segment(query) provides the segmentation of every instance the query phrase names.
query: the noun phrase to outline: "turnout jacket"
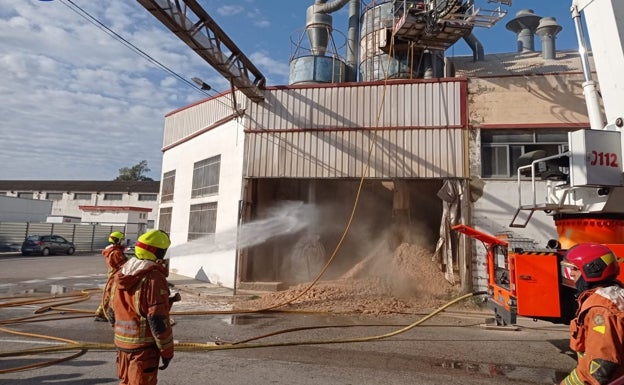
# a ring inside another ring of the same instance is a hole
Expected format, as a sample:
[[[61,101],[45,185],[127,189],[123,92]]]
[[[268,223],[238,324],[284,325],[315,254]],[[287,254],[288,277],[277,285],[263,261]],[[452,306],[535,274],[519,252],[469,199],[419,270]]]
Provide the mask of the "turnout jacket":
[[[152,261],[133,258],[125,263],[120,271],[114,275],[110,303],[112,307],[108,309],[109,319],[114,328],[114,342],[118,349],[127,352],[133,352],[148,348],[157,348],[161,356],[169,359],[173,357],[174,351],[173,339],[169,316],[170,305],[169,300],[170,293],[166,277],[166,270],[164,266]]]
[[[116,273],[127,260],[126,256],[123,252],[123,248],[121,245],[111,244],[101,251],[104,258],[108,267],[108,271],[109,277]]]
[[[571,339],[570,344],[571,349],[577,352],[578,360],[577,367],[560,383],[564,385],[601,385],[608,384],[624,374],[624,288],[616,284],[615,285],[587,290],[578,297],[579,308],[576,317],[570,324]]]

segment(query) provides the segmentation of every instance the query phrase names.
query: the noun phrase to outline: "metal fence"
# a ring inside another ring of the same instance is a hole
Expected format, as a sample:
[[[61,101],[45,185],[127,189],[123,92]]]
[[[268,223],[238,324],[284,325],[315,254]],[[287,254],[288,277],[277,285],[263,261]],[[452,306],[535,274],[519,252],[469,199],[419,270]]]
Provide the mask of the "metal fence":
[[[126,232],[126,226],[122,225],[117,225],[57,223],[38,223],[0,222],[0,252],[19,252],[23,241],[28,235],[47,235],[49,234],[62,236],[75,244],[76,251],[92,251],[104,249],[108,244],[108,235],[114,231]]]

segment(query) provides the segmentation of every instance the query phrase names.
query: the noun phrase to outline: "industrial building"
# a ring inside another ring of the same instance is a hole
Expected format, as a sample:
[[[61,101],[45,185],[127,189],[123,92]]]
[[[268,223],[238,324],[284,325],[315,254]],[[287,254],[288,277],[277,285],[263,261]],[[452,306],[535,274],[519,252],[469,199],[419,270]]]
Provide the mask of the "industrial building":
[[[556,34],[562,29],[553,18],[537,16],[531,9],[506,16],[505,1],[490,1],[498,6],[490,11],[475,8],[473,1],[446,1],[431,9],[429,1],[378,1],[361,8],[359,0],[316,1],[307,11],[306,33],[291,60],[289,86],[265,86],[255,83],[173,111],[165,117],[162,171],[158,226],[172,235],[171,268],[178,273],[234,288],[249,282],[296,283],[314,278],[334,252],[336,259],[326,277],[339,276],[341,272],[366,257],[381,243],[390,250],[402,242],[417,242],[429,248],[450,282],[467,287],[484,287],[486,274],[483,251],[450,229],[460,221],[489,233],[501,233],[545,244],[556,235],[551,218],[544,212],[518,212],[519,200],[546,194],[549,182],[562,178],[561,171],[554,166],[549,180],[539,180],[520,191],[516,171],[522,156],[535,150],[551,156],[567,149],[567,132],[589,127],[582,87],[583,75],[578,53],[556,51]],[[506,17],[513,53],[488,55],[472,31],[476,27],[492,25]],[[349,3],[349,26],[346,56],[331,50],[332,13]],[[475,50],[471,57],[446,57],[444,51],[461,39]],[[542,51],[535,51],[534,36],[542,38]],[[522,228],[521,237],[509,224],[514,220]]]
[[[8,207],[8,203],[0,210],[0,222],[34,222],[121,225],[125,228],[129,239],[134,240],[141,234],[155,226],[158,208],[160,181],[108,181],[0,180],[0,196],[8,198],[19,198],[19,202],[27,207],[46,207],[45,212],[41,212],[37,216],[27,215],[23,211],[15,211],[16,204],[11,205],[12,213],[4,207]],[[11,201],[7,198],[4,202]]]

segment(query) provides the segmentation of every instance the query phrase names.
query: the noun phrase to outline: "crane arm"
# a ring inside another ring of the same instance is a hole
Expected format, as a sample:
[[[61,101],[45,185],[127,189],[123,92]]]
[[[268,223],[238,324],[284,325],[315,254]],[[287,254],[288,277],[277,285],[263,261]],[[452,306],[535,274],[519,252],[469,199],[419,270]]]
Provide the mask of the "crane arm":
[[[208,14],[195,0],[137,0],[141,5],[206,61],[235,87],[255,102],[260,102],[265,99],[262,90],[265,86],[266,80],[264,76]]]

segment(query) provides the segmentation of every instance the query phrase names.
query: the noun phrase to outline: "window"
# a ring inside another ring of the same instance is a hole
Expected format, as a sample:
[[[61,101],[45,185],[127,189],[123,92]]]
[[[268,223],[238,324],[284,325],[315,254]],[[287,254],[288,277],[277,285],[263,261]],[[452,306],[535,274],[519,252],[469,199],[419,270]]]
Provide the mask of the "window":
[[[55,201],[62,200],[63,196],[63,193],[47,193],[46,195],[46,199]]]
[[[168,202],[173,201],[175,182],[176,171],[174,170],[164,173],[162,183],[161,202]]]
[[[198,162],[197,161],[194,165],[191,197],[200,197],[218,194],[219,183],[220,163],[220,155],[218,155]]]
[[[167,233],[170,233],[171,228],[172,212],[172,207],[164,207],[166,208],[161,208],[159,212],[158,222],[159,224],[158,228],[163,231]]]
[[[211,203],[207,203],[191,205],[190,210],[188,241],[200,238],[215,233],[216,228],[217,202],[213,202]]]
[[[138,196],[138,200],[141,201],[156,201],[157,199],[157,194],[139,194]]]
[[[482,130],[481,135],[481,145],[482,177],[487,178],[514,178],[517,176],[518,162],[519,157],[525,153],[537,150],[544,150],[547,156],[555,155],[567,151],[568,147],[568,131],[564,130]]]
[[[0,191],[0,196],[6,196],[7,194],[7,192],[5,191]]]
[[[33,199],[33,193],[31,192],[18,192],[17,195],[18,199],[19,198]]]
[[[105,193],[103,199],[106,200],[122,200],[122,195],[124,194],[118,193]]]
[[[74,200],[91,200],[92,193],[74,193]]]

